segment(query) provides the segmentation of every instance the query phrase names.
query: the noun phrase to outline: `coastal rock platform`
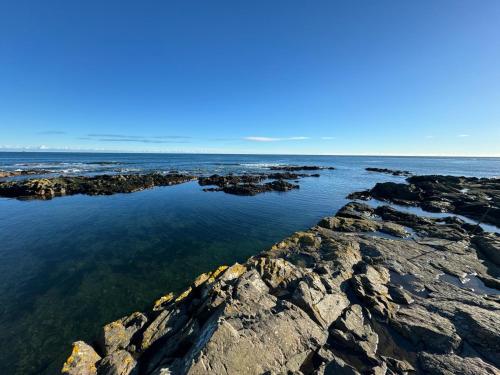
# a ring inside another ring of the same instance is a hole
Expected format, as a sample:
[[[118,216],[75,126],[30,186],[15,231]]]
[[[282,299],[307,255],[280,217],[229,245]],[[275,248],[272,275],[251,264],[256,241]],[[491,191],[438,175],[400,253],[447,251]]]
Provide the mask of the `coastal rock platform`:
[[[349,202],[335,216],[325,218],[309,230],[297,232],[242,264],[221,267],[201,275],[183,292],[177,295],[169,293],[159,298],[147,312],[137,312],[104,326],[100,335],[91,345],[77,341],[61,372],[66,375],[147,374],[442,374],[500,374],[500,235],[489,233],[456,217],[431,218],[400,211],[387,205],[374,207],[358,202]],[[474,192],[491,191],[491,180],[477,181]]]

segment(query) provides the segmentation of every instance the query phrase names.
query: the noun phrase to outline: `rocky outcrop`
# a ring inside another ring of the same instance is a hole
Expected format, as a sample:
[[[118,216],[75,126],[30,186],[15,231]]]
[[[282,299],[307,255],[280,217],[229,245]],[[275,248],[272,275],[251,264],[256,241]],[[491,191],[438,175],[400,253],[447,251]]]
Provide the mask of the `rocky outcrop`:
[[[336,168],[332,167],[313,166],[303,165],[305,166],[287,165],[284,165],[280,166],[270,166],[269,169],[272,170],[280,170],[292,172],[297,171],[303,171],[308,170],[306,171],[317,170],[333,170]]]
[[[0,196],[21,199],[50,199],[60,196],[80,194],[91,195],[110,195],[118,193],[127,193],[134,192],[158,186],[168,186],[183,183],[197,179],[192,176],[180,174],[170,174],[150,173],[152,174],[106,175],[101,175],[89,177],[85,176],[44,178],[38,179],[30,179],[18,181],[10,181],[0,183]]]
[[[347,198],[365,200],[373,198],[402,205],[419,206],[423,209],[432,212],[449,212],[465,216],[469,218],[500,226],[500,179],[496,178],[489,179],[483,178],[444,176],[429,175],[427,176],[412,176],[407,179],[408,184],[388,182],[376,184],[372,189],[366,191],[353,193]]]
[[[40,175],[54,173],[53,171],[42,169],[28,169],[26,170],[8,170],[10,171],[4,170],[0,170],[0,179],[11,177],[23,176],[34,175]]]
[[[342,208],[335,217],[324,218],[310,230],[298,232],[244,263],[218,269],[200,276],[182,293],[176,296],[170,293],[158,299],[149,312],[133,314],[105,326],[98,346],[74,352],[63,367],[64,374],[336,374],[428,374],[498,374],[500,345],[500,291],[493,287],[499,276],[495,253],[499,251],[497,234],[477,232],[475,227],[455,218],[429,219],[401,212],[387,206],[373,207],[352,201]]]
[[[275,173],[268,175],[228,175],[224,176],[216,174],[208,177],[199,177],[198,182],[201,186],[214,185],[218,188],[205,188],[204,191],[209,192],[213,192],[222,191],[229,194],[252,196],[262,193],[274,191],[284,192],[299,188],[299,185],[290,183],[284,180],[295,180],[304,177],[318,177],[318,175],[297,174],[286,172],[284,173]],[[275,180],[267,183],[260,183],[266,179]]]
[[[395,170],[384,168],[367,167],[365,170],[370,172],[374,172],[388,174],[395,176],[407,176],[407,177],[412,175],[412,173],[406,170]]]

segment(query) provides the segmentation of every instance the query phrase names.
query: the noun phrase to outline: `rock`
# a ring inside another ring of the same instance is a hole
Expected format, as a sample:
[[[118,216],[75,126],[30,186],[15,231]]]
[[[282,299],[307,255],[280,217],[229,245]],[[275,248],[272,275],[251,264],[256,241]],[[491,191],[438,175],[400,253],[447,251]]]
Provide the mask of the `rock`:
[[[101,347],[105,354],[108,355],[120,349],[125,349],[129,345],[132,338],[136,332],[137,332],[146,324],[147,320],[146,316],[141,313],[136,312],[129,316],[108,324],[103,329],[100,340]]]
[[[383,232],[393,236],[398,237],[404,238],[410,236],[410,235],[406,229],[401,225],[390,222],[383,222],[380,226],[378,231]]]
[[[142,190],[158,186],[167,186],[184,183],[193,180],[193,176],[174,174],[170,174],[151,173],[149,174],[111,175],[101,175],[89,177],[83,176],[46,178],[3,182],[0,183],[0,196],[13,198],[26,199],[51,199],[59,196],[80,194],[91,195],[109,195],[117,193],[128,193]]]
[[[0,170],[0,178],[4,178],[20,176],[33,175],[41,175],[54,173],[54,171],[52,171],[44,169],[29,169],[27,170],[16,170],[12,171]]]
[[[207,373],[294,374],[400,374],[416,372],[446,374],[499,374],[500,330],[497,283],[499,267],[495,265],[498,235],[476,231],[476,227],[456,218],[425,218],[402,212],[387,206],[373,208],[353,201],[341,209],[335,217],[328,217],[309,230],[297,232],[243,263],[201,274],[179,295],[168,294],[158,300],[148,313],[123,318],[107,326],[104,344],[106,356],[102,361],[96,353],[70,357],[64,367],[75,371],[66,374],[80,373],[73,369],[79,363],[86,363],[100,374],[140,371],[145,374],[203,374]],[[377,230],[399,235],[406,233],[406,227],[412,228],[414,234],[411,240],[379,236]],[[481,290],[481,280],[488,284],[488,295]],[[477,283],[474,290],[466,285],[468,278]],[[447,186],[440,188],[442,196],[448,194]]]
[[[334,327],[335,327],[331,332],[332,336],[336,338],[339,344],[343,345],[348,350],[353,350],[361,353],[369,358],[375,358],[375,354],[377,350],[378,342],[378,336],[374,331],[370,325],[366,323],[363,314],[363,310],[360,305],[354,304],[349,307],[344,313],[342,317],[335,322]]]
[[[457,348],[462,340],[457,334],[454,325],[448,320],[437,314],[412,304],[411,307],[402,307],[392,318],[390,323],[401,335],[405,337],[413,343],[425,350],[431,350],[440,353],[449,353]]]
[[[99,368],[96,375],[134,375],[138,374],[137,362],[134,359],[127,351],[123,350],[119,350],[105,357],[99,364]]]
[[[61,373],[67,375],[93,375],[97,374],[96,364],[101,358],[95,351],[93,348],[82,341],[78,341],[73,343],[73,347],[72,352],[64,364]]]
[[[253,184],[258,183],[266,179],[268,177],[265,175],[230,175],[224,176],[215,174],[208,177],[199,177],[198,180],[199,185],[203,186],[210,185],[214,185],[218,186],[222,188],[228,185],[243,184]]]
[[[377,168],[369,167],[364,169],[367,171],[389,174],[396,176],[411,176],[412,174],[411,172],[404,170],[393,170],[385,168]]]
[[[340,315],[345,308],[349,305],[349,301],[345,294],[339,290],[334,293],[328,293],[319,276],[312,274],[307,274],[304,279],[298,283],[298,287],[293,294],[292,299],[295,303],[308,313],[311,318],[324,328],[328,328]]]
[[[286,166],[272,166],[268,168],[271,170],[282,170],[291,172],[298,171],[309,170],[307,171],[314,170],[332,170],[336,169],[333,167],[329,167],[311,166],[297,166],[290,165]]]
[[[318,224],[319,226],[336,231],[349,232],[373,232],[379,230],[379,224],[371,220],[361,219],[355,219],[340,217],[329,217],[321,220]]]
[[[453,354],[442,355],[423,352],[419,354],[419,362],[422,368],[426,373],[440,375],[453,375],[457,374],[468,375],[495,375],[499,374],[499,370],[478,358],[476,357],[463,357]]]
[[[426,210],[434,212],[450,212],[468,217],[475,220],[480,220],[500,227],[500,178],[481,178],[427,175],[429,176],[412,176],[407,179],[408,184],[388,182],[376,184],[371,190],[351,194],[349,199],[368,199],[373,198],[404,205],[420,206]]]

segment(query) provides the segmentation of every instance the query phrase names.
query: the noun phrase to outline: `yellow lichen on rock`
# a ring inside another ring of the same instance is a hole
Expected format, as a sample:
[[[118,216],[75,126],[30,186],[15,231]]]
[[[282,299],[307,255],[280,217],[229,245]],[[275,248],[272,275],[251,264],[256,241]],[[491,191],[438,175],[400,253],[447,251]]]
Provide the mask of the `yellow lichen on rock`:
[[[189,287],[189,288],[179,295],[175,300],[176,304],[177,303],[185,299],[191,293],[192,289],[192,287]]]
[[[78,341],[73,343],[72,353],[67,359],[62,368],[61,373],[67,375],[94,375],[97,373],[96,364],[101,358],[94,350],[94,349],[82,341]]]
[[[154,304],[153,311],[156,311],[162,307],[166,304],[170,302],[174,299],[174,294],[171,292],[161,297],[157,300],[156,300]]]

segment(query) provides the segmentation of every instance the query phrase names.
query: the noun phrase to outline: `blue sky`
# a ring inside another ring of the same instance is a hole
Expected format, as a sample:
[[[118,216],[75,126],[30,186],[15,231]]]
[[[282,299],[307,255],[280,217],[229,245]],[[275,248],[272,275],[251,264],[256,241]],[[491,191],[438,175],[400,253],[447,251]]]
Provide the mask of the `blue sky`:
[[[298,1],[292,0],[256,1],[28,1],[0,1],[0,149],[31,149],[117,150],[126,151],[333,154],[466,155],[500,155],[500,2],[496,0],[356,1]]]

